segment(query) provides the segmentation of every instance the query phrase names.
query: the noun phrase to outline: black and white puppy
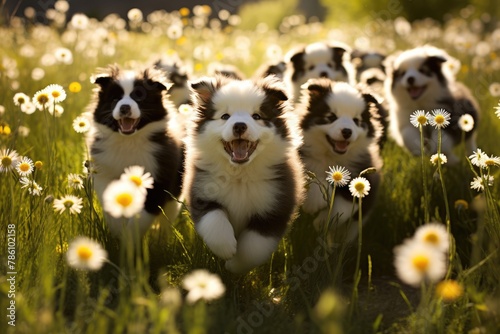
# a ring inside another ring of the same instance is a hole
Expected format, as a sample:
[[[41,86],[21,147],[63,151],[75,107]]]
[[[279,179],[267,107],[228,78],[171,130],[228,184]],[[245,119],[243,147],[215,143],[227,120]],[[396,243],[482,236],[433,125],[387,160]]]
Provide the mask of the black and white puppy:
[[[278,80],[269,77],[256,82],[236,80],[221,76],[203,78],[192,84],[195,99],[196,115],[187,139],[185,189],[187,202],[196,230],[213,253],[226,261],[226,267],[230,272],[243,273],[266,262],[277,247],[296,211],[301,202],[303,185],[303,172],[298,150],[301,140],[297,123],[293,124],[294,113],[290,111],[286,93]]]
[[[327,188],[326,173],[330,166],[341,166],[350,171],[352,178],[356,177],[364,170],[371,167],[375,168],[377,172],[363,175],[370,182],[371,190],[363,202],[363,216],[366,218],[375,198],[379,182],[382,163],[378,149],[378,139],[380,135],[379,109],[381,107],[377,99],[361,89],[343,82],[332,82],[326,79],[310,80],[304,87],[302,103],[298,107],[301,118],[301,127],[303,131],[304,143],[301,149],[301,154],[305,168],[315,174],[319,181]],[[352,241],[358,233],[358,227],[356,223],[346,227],[346,222],[350,220],[352,212],[357,213],[357,202],[353,212],[353,198],[347,186],[337,188],[330,218],[338,217],[338,224],[335,228],[343,228],[342,241]],[[315,184],[310,184],[305,201],[302,207],[305,212],[318,215],[315,221],[317,227],[323,226],[328,217],[328,205],[319,186]]]
[[[462,84],[455,80],[455,75],[448,64],[456,61],[443,50],[430,46],[424,46],[402,52],[394,57],[393,61],[389,63],[388,72],[388,77],[386,81],[386,95],[389,100],[391,125],[390,131],[393,137],[400,146],[405,147],[414,155],[420,155],[420,131],[410,123],[410,115],[417,110],[431,111],[435,109],[444,109],[451,114],[450,125],[444,128],[442,140],[442,151],[447,157],[450,164],[456,163],[459,159],[453,152],[454,148],[460,143],[462,134],[458,121],[462,115],[467,114],[472,115],[476,126],[479,116],[478,105],[468,89]],[[437,131],[432,131],[431,127],[427,125],[424,132],[427,152],[432,154],[437,152]],[[476,148],[475,133],[474,129],[465,134],[465,142],[467,151],[471,153]]]
[[[286,70],[286,64],[283,60],[278,62],[274,62],[266,63],[260,66],[255,72],[253,77],[256,79],[268,77],[266,76],[274,76],[279,79],[282,80],[284,79],[284,75]]]
[[[333,81],[340,81],[354,84],[355,80],[355,75],[353,66],[350,60],[350,47],[340,42],[330,43],[316,42],[295,50],[290,51],[286,57],[287,69],[285,73],[285,81],[289,87],[290,92],[293,96],[294,102],[298,102],[300,97],[301,86],[310,79],[319,78],[327,78]]]
[[[143,166],[146,172],[150,172],[154,180],[153,188],[148,190],[144,207],[138,219],[114,218],[109,215],[106,219],[111,232],[116,235],[121,235],[123,229],[144,234],[164,207],[168,219],[175,219],[179,210],[178,202],[170,196],[180,196],[183,164],[183,150],[182,139],[177,134],[178,125],[168,118],[172,111],[165,98],[167,84],[162,72],[153,68],[138,71],[122,70],[116,65],[111,65],[93,77],[93,82],[98,86],[94,91],[94,100],[88,108],[94,123],[87,137],[87,142],[97,172],[94,176],[96,192],[102,204],[102,196],[105,189],[112,180],[119,179],[125,168],[135,165]]]
[[[155,63],[156,67],[166,72],[168,80],[171,82],[171,86],[167,90],[169,100],[173,103],[176,108],[178,108],[183,104],[191,104],[190,97],[191,92],[189,87],[189,83],[188,68],[176,57],[164,57]]]

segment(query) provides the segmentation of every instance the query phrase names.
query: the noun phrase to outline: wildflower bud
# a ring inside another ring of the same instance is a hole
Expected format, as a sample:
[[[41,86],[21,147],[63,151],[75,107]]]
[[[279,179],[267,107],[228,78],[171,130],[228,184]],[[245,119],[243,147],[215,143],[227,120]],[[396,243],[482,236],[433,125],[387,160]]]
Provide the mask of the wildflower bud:
[[[44,199],[45,203],[49,204],[53,202],[54,200],[54,199],[53,195],[49,195]]]
[[[37,170],[41,170],[43,167],[43,162],[41,161],[36,161],[34,165]]]
[[[372,167],[370,167],[366,169],[361,172],[360,172],[359,176],[363,176],[365,174],[369,174],[374,173],[376,172],[376,168]]]

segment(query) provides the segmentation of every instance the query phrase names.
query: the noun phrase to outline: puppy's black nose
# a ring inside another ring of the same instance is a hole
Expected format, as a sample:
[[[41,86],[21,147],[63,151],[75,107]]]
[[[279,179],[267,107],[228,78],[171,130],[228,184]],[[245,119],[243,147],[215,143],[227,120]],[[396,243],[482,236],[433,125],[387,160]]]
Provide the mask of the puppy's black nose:
[[[411,76],[407,78],[407,83],[411,85],[414,85],[415,81],[415,78]]]
[[[352,130],[347,128],[345,128],[341,130],[342,136],[346,139],[350,138],[352,134]]]
[[[324,71],[319,74],[320,78],[328,78],[328,73]]]
[[[131,106],[127,104],[123,104],[122,106],[121,104],[119,111],[121,116],[126,116],[130,114],[131,112]]]
[[[233,134],[236,136],[240,136],[247,130],[247,126],[245,123],[241,122],[238,122],[233,125]]]

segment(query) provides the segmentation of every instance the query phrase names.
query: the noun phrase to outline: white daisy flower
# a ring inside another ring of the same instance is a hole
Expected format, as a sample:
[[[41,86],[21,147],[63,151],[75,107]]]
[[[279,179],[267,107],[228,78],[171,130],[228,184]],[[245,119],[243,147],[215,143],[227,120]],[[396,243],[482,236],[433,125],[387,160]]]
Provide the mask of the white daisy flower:
[[[73,61],[73,57],[72,52],[68,49],[63,47],[59,47],[55,49],[54,54],[54,55],[56,59],[59,63],[67,64],[71,64]]]
[[[2,149],[0,152],[0,172],[7,172],[13,169],[16,165],[19,158],[19,156],[15,150],[6,149]]]
[[[103,194],[103,206],[105,211],[115,218],[124,217],[129,218],[139,213],[143,208],[146,197],[145,193],[140,190],[135,183],[128,180],[114,180],[106,188]]]
[[[60,117],[63,113],[64,112],[64,108],[60,105],[56,104],[56,105],[53,104],[49,106],[48,111],[50,114],[56,117]]]
[[[367,196],[371,188],[369,181],[366,178],[362,177],[356,177],[351,181],[349,185],[349,189],[353,197],[356,197],[361,198]]]
[[[439,161],[441,164],[442,165],[447,163],[447,159],[446,155],[441,153],[442,154],[433,154],[430,159],[430,160],[433,165],[437,165]]]
[[[494,177],[490,175],[486,175],[484,180],[479,176],[475,177],[471,183],[470,182],[471,189],[473,189],[477,191],[483,191],[484,189],[484,181],[486,181],[488,186],[492,186],[493,185]]]
[[[30,175],[33,171],[34,169],[34,165],[33,161],[29,158],[25,156],[23,156],[17,161],[16,166],[16,170],[20,176],[26,176]]]
[[[88,119],[82,116],[80,116],[75,118],[72,125],[74,130],[78,133],[85,133],[89,131],[90,127],[90,123]]]
[[[432,111],[432,114],[429,121],[431,125],[437,128],[444,128],[450,124],[450,120],[451,118],[450,113],[443,109],[436,109]]]
[[[483,161],[482,160],[484,166],[488,167],[495,166],[499,167],[500,165],[500,157],[492,156],[488,156],[484,158]]]
[[[89,19],[85,14],[77,13],[78,14],[74,14],[71,19],[70,24],[72,27],[78,30],[85,30],[87,27],[89,23]]]
[[[22,186],[20,187],[23,189],[28,189],[29,194],[33,196],[39,196],[42,194],[43,188],[40,186],[34,181],[26,177],[21,177],[20,180],[19,180]]]
[[[481,168],[486,168],[486,166],[484,162],[488,157],[488,155],[480,149],[478,148],[477,150],[473,152],[473,154],[469,156],[470,162],[474,165]]]
[[[193,271],[184,278],[182,282],[183,289],[189,290],[185,300],[191,304],[201,299],[207,301],[218,299],[224,294],[226,289],[219,276],[204,269],[199,269]]]
[[[333,167],[329,166],[330,171],[326,171],[327,175],[326,179],[331,185],[335,185],[339,187],[345,186],[348,183],[351,178],[350,174],[351,174],[345,167],[341,166],[335,166]]]
[[[17,106],[21,106],[26,103],[31,101],[30,97],[27,95],[21,92],[20,93],[16,93],[13,98],[14,104]]]
[[[474,121],[473,117],[469,114],[465,114],[459,117],[458,124],[461,130],[465,132],[470,132],[474,127]]]
[[[60,213],[61,215],[66,209],[68,210],[70,214],[78,214],[80,213],[83,206],[82,203],[82,199],[76,196],[72,195],[66,195],[62,197],[62,198],[54,200],[53,207],[55,211]]]
[[[84,188],[84,184],[83,181],[82,176],[78,174],[71,173],[67,175],[68,186],[71,188],[79,190]]]
[[[36,92],[33,98],[33,104],[35,105],[38,110],[42,110],[42,111],[49,108],[49,106],[53,104],[53,98],[49,93],[44,90],[39,90],[41,91]]]
[[[52,96],[53,100],[55,103],[59,103],[65,100],[66,98],[66,93],[64,89],[61,85],[56,84],[53,84],[49,85],[44,89],[48,94]]]
[[[413,239],[416,241],[423,243],[436,248],[443,252],[449,252],[449,235],[445,225],[438,223],[429,223],[419,227],[415,232]]]
[[[21,105],[21,107],[20,107],[22,112],[29,115],[34,113],[36,111],[36,107],[35,104],[30,101],[27,102]]]
[[[144,171],[144,167],[140,166],[131,166],[126,168],[120,178],[122,180],[128,180],[135,184],[139,189],[139,190],[145,194],[147,194],[147,189],[153,189],[154,180],[150,173]]]
[[[68,264],[72,267],[76,269],[89,270],[95,271],[100,269],[107,260],[107,253],[100,244],[86,237],[78,237],[72,241],[69,245],[67,253],[66,253]]]
[[[430,117],[431,117],[429,113],[424,111],[425,110],[418,110],[414,112],[413,112],[410,117],[410,121],[412,125],[418,128],[420,126],[424,126],[428,124]]]
[[[497,107],[494,107],[495,111],[495,115],[499,118],[500,118],[500,104],[499,102]]]
[[[445,253],[439,250],[435,247],[430,247],[429,244],[417,242],[413,240],[407,240],[404,244],[397,246],[394,250],[395,257],[394,262],[396,270],[397,276],[406,284],[418,287],[423,281],[428,282],[436,282],[442,279],[446,273],[447,266]]]

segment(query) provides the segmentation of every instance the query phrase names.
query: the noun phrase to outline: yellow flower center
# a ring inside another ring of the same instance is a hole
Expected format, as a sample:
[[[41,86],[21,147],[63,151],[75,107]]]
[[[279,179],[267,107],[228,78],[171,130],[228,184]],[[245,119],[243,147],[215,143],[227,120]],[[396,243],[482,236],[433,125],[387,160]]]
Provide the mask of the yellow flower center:
[[[429,258],[423,255],[417,255],[412,259],[412,263],[415,268],[419,271],[422,272],[426,272],[428,268],[429,264]]]
[[[426,124],[428,120],[426,116],[424,115],[420,115],[417,119],[418,123],[422,125],[425,125]]]
[[[130,177],[130,181],[132,181],[136,186],[140,187],[142,184],[142,180],[139,176],[133,175],[131,176]]]
[[[43,94],[42,94],[38,96],[37,101],[42,105],[44,105],[48,103],[49,101],[49,99],[47,95]]]
[[[343,177],[343,174],[340,172],[335,172],[332,174],[332,178],[335,182],[339,182],[342,181]]]
[[[56,91],[52,91],[51,95],[55,98],[58,98],[60,96],[60,92]]]
[[[69,208],[73,206],[74,204],[74,202],[70,200],[65,200],[65,202],[63,203],[66,208]]]
[[[131,194],[127,193],[121,193],[123,194],[119,194],[116,198],[116,202],[122,206],[123,207],[128,207],[132,202],[133,198]]]
[[[84,128],[86,125],[86,123],[82,121],[81,122],[80,121],[78,125],[80,128]]]
[[[357,192],[362,193],[364,191],[365,187],[364,183],[360,182],[359,182],[355,184],[354,187],[355,188]]]
[[[23,104],[26,102],[24,98],[23,97],[19,97],[17,101],[18,101],[18,103],[22,105]]]
[[[28,163],[24,162],[20,163],[18,167],[20,171],[24,172],[28,172],[30,169],[30,165]]]
[[[90,259],[92,257],[93,253],[91,249],[89,247],[85,246],[80,246],[77,251],[77,254],[80,259],[84,261],[86,261]]]
[[[2,166],[6,167],[11,166],[12,162],[12,159],[8,156],[4,156],[1,161]]]
[[[69,91],[73,93],[77,93],[81,91],[81,84],[77,82],[73,82],[71,83],[70,83],[69,87]]]
[[[435,118],[435,122],[440,125],[444,123],[445,123],[445,117],[442,115],[436,115]]]
[[[438,238],[437,234],[431,232],[426,235],[425,234],[424,241],[432,244],[437,245],[439,241],[439,236]]]

